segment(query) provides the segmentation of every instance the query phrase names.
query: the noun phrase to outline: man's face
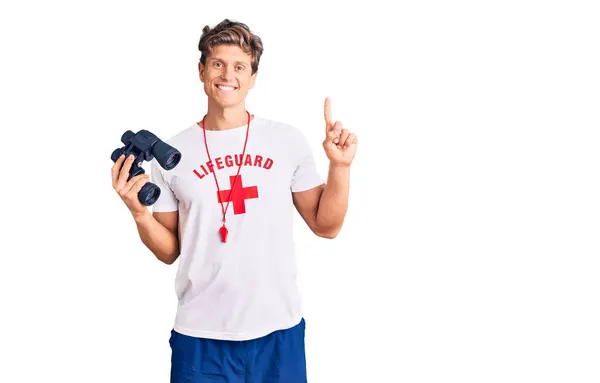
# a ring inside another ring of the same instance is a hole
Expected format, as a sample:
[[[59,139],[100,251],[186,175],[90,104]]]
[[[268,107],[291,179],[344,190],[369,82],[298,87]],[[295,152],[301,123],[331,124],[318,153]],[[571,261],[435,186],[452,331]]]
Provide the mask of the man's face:
[[[208,57],[206,61],[206,67],[199,62],[199,72],[201,81],[204,83],[204,90],[209,98],[224,108],[228,107],[232,107],[244,101],[247,94],[248,90],[254,87],[256,77],[257,73],[252,74],[251,61],[251,56],[247,54],[238,46],[224,45],[220,45],[213,48],[212,52]]]

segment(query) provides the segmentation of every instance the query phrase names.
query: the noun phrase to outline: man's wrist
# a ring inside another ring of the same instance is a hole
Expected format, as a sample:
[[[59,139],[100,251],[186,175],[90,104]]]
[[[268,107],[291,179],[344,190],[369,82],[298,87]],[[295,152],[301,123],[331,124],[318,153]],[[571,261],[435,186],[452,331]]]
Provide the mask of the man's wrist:
[[[147,222],[152,219],[153,219],[152,212],[151,214],[150,210],[146,209],[143,213],[132,213],[134,219],[137,224],[143,224]]]
[[[351,165],[349,164],[338,164],[331,162],[330,163],[329,168],[329,172],[332,173],[332,172],[338,174],[345,174],[350,172],[350,169]]]
[[[351,166],[351,164],[343,164],[337,163],[330,161],[330,168],[339,169],[349,169]]]

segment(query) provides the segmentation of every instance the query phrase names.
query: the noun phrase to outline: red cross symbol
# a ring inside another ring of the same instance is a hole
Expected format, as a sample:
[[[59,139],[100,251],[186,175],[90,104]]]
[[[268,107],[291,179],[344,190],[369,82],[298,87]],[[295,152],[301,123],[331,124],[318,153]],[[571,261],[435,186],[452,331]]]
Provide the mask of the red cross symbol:
[[[258,198],[258,191],[256,186],[248,187],[243,187],[241,178],[241,175],[236,176],[230,176],[230,184],[233,188],[229,190],[225,190],[218,192],[218,203],[227,203],[230,199],[231,194],[233,191],[233,199],[230,201],[233,205],[233,210],[236,215],[245,213],[245,200],[248,199]]]

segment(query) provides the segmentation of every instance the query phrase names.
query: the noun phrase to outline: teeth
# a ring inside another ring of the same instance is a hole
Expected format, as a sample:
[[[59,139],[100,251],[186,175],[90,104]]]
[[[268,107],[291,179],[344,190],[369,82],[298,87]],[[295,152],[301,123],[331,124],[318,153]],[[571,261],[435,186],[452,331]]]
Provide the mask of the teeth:
[[[218,88],[225,91],[231,91],[235,89],[235,87],[221,85],[217,85]]]

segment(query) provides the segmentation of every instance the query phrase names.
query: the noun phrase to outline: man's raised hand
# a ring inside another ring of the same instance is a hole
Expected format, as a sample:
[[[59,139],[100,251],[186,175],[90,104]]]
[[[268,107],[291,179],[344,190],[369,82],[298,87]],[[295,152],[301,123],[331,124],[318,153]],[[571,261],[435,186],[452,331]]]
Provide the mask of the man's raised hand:
[[[334,122],[331,116],[331,102],[329,97],[325,98],[324,113],[326,133],[326,137],[323,142],[323,146],[327,156],[333,165],[350,166],[356,153],[357,143],[357,138],[355,134],[344,128],[342,123],[338,121]]]

